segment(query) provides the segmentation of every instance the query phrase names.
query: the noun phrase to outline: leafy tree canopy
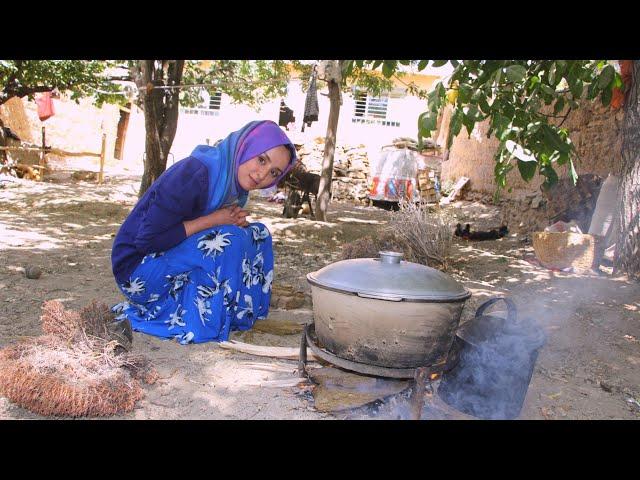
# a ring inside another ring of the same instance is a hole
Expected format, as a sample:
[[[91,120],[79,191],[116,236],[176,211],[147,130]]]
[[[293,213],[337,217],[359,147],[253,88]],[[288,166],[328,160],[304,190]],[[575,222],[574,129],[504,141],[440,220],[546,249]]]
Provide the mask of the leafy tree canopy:
[[[612,64],[604,60],[434,60],[378,60],[353,63],[375,69],[380,68],[387,79],[396,73],[400,65],[414,65],[419,72],[429,66],[440,67],[450,62],[454,69],[446,85],[439,81],[427,96],[427,110],[418,117],[418,137],[420,141],[431,136],[443,107],[449,102],[453,107],[447,147],[451,146],[452,141],[464,126],[469,136],[477,123],[489,119],[488,136],[494,135],[500,142],[496,155],[495,176],[498,187],[505,188],[508,173],[517,166],[521,177],[529,182],[537,172],[545,177],[544,185],[549,186],[558,180],[557,166],[568,165],[571,178],[576,182],[577,176],[574,164],[576,152],[568,130],[562,126],[567,116],[583,99],[594,100],[598,98],[606,106],[610,104],[614,88],[623,88],[622,78]]]

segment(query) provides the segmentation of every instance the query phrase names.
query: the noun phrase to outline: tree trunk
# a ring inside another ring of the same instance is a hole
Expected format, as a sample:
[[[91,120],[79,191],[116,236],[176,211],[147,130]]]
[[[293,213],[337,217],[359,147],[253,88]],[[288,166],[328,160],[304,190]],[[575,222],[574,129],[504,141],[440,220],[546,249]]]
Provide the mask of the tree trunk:
[[[625,102],[625,112],[623,126],[622,161],[621,181],[618,193],[619,214],[618,218],[619,232],[616,247],[614,268],[616,273],[625,273],[631,278],[640,280],[640,61],[635,60],[633,64],[631,84]]]
[[[4,130],[4,124],[2,120],[0,118],[0,146],[3,147],[8,146],[5,133]],[[8,161],[7,154],[5,150],[0,150],[0,165],[5,165]]]
[[[330,106],[329,116],[327,129],[321,175],[316,203],[316,219],[322,221],[327,221],[326,216],[331,192],[333,165],[336,142],[336,137],[340,108],[340,78],[330,78],[328,82]],[[343,62],[339,62],[339,68],[335,71],[340,72]]]
[[[165,170],[169,152],[176,133],[179,110],[179,89],[160,89],[151,87],[158,86],[171,86],[180,84],[184,67],[184,60],[169,61],[146,60],[140,62],[140,75],[137,83],[139,87],[143,89],[142,100],[142,107],[144,111],[146,136],[145,141],[144,169],[138,197],[142,197],[147,190],[153,183]]]

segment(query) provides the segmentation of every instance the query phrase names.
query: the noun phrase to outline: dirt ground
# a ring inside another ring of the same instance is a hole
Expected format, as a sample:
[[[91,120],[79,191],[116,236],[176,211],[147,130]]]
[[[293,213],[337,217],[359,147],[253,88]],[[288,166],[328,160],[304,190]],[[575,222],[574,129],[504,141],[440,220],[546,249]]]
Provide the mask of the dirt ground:
[[[515,302],[521,315],[533,316],[544,328],[548,338],[539,355],[520,419],[639,419],[640,411],[640,285],[612,277],[606,268],[598,275],[580,275],[554,272],[532,265],[523,259],[533,251],[526,237],[511,235],[496,241],[477,242],[455,241],[450,273],[473,293],[463,312],[462,322],[469,319],[483,300],[498,294],[508,294]],[[69,169],[56,170],[42,184],[24,180],[0,181],[0,348],[25,336],[40,335],[40,310],[44,300],[59,299],[69,308],[79,309],[94,298],[111,305],[122,300],[111,275],[110,252],[115,233],[137,199],[139,172],[114,167],[108,171],[105,185],[73,180]],[[157,383],[146,388],[146,395],[133,412],[114,418],[127,419],[316,419],[349,418],[348,414],[333,415],[316,411],[307,387],[281,385],[296,378],[297,361],[258,357],[227,350],[214,343],[185,346],[134,333],[134,351],[150,357],[161,375]],[[289,285],[306,294],[305,304],[296,310],[271,310],[270,320],[312,321],[312,307],[305,275],[339,259],[341,246],[386,225],[389,213],[381,209],[332,203],[327,224],[303,218],[285,219],[280,215],[282,206],[255,198],[249,204],[253,220],[265,223],[273,233],[276,265],[274,286]],[[475,228],[497,227],[498,212],[494,207],[459,201],[448,209],[461,222],[472,222]],[[298,347],[300,334],[277,335],[255,330],[231,336],[247,343]],[[0,397],[0,420],[41,418]],[[43,274],[38,280],[26,279],[23,269],[30,265],[41,267]],[[440,418],[456,418],[454,412]]]

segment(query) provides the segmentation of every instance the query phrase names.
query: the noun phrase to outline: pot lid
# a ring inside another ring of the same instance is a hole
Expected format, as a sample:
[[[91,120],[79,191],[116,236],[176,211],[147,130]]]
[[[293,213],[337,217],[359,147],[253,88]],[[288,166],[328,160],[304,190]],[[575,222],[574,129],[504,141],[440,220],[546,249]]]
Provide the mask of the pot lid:
[[[360,296],[385,300],[400,301],[431,301],[436,302],[463,301],[470,297],[470,292],[448,275],[436,269],[410,262],[402,261],[403,253],[391,252],[380,252],[380,258],[368,258],[345,260],[333,263],[317,271],[307,274],[307,280],[313,285],[346,293],[356,294]]]

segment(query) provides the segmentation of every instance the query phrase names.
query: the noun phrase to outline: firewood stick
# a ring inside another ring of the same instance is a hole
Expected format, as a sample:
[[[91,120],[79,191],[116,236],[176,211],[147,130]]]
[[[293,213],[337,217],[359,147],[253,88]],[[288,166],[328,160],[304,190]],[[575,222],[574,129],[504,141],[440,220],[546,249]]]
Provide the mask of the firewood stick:
[[[225,342],[220,342],[219,344],[221,348],[228,349],[258,356],[270,357],[288,359],[298,359],[300,352],[298,347],[274,347],[254,345],[232,340]],[[307,352],[307,360],[314,360],[315,358],[312,352]]]

